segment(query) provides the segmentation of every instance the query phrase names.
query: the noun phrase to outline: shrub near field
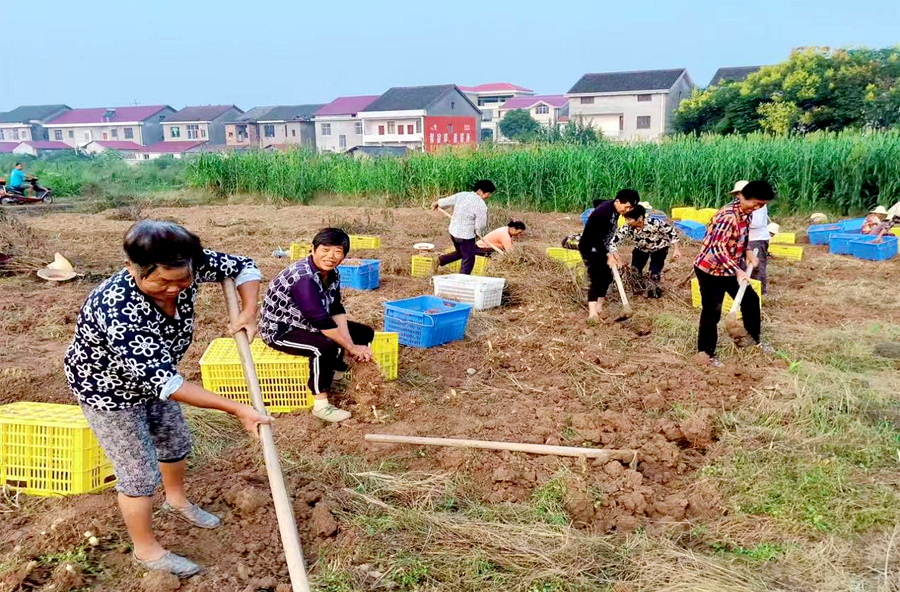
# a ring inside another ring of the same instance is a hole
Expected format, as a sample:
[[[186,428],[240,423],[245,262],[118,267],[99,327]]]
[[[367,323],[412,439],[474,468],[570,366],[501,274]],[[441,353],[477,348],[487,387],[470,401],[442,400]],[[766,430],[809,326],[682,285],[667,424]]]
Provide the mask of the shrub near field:
[[[495,199],[509,207],[546,211],[578,211],[596,197],[610,198],[622,187],[633,187],[652,200],[654,207],[667,209],[679,205],[711,206],[721,204],[736,179],[766,178],[775,185],[781,199],[774,208],[779,212],[808,212],[817,208],[841,213],[858,212],[879,203],[889,205],[900,198],[900,133],[826,133],[780,138],[761,135],[692,138],[679,136],[659,143],[616,144],[605,142],[591,146],[559,145],[531,145],[509,149],[482,147],[475,151],[448,151],[435,154],[414,153],[403,159],[382,158],[361,160],[339,155],[316,156],[304,151],[275,152],[259,151],[234,154],[203,154],[189,161],[188,183],[213,190],[223,195],[245,192],[265,194],[306,203],[319,192],[362,197],[389,197],[396,204],[407,204],[464,189],[480,177],[494,180],[499,189]]]

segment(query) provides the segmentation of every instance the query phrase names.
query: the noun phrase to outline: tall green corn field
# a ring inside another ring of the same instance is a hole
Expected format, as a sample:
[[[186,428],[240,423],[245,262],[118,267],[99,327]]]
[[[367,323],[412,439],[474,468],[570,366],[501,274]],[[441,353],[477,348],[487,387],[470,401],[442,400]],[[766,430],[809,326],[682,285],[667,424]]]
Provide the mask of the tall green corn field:
[[[474,151],[450,150],[436,154],[413,153],[402,159],[386,158],[359,160],[343,155],[320,155],[300,150],[284,152],[258,151],[240,153],[199,155],[188,163],[188,183],[225,194],[251,192],[306,203],[316,194],[338,194],[364,198],[388,196],[396,204],[422,203],[432,198],[468,188],[476,179],[491,178],[499,188],[493,200],[507,206],[544,211],[579,211],[596,198],[611,198],[620,188],[633,187],[660,209],[683,205],[712,206],[721,204],[737,179],[767,179],[780,195],[774,209],[782,213],[821,210],[846,213],[900,200],[900,133],[845,133],[819,133],[796,137],[734,136],[674,137],[659,143],[620,144],[608,142],[587,146],[552,144],[502,148],[486,146]]]

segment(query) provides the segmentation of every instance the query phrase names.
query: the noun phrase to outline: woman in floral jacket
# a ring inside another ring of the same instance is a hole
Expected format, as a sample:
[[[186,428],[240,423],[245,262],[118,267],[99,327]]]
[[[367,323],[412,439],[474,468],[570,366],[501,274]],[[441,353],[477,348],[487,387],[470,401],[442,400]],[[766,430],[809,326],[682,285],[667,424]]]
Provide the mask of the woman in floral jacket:
[[[247,405],[230,401],[183,380],[176,367],[192,342],[197,284],[234,278],[243,306],[239,322],[229,330],[246,329],[251,340],[256,330],[257,299],[261,274],[252,259],[204,250],[198,237],[181,226],[170,222],[146,220],[134,224],[125,235],[126,266],[93,290],[81,309],[73,341],[66,353],[64,367],[68,384],[77,398],[90,425],[116,471],[119,504],[134,547],[134,559],[148,569],[162,569],[186,578],[200,570],[196,564],[161,547],[152,530],[153,497],[161,477],[167,498],[163,508],[201,528],[214,528],[220,524],[219,518],[188,502],[184,489],[184,472],[192,441],[178,402],[224,411],[236,416],[247,430],[255,435],[259,425],[271,421]]]

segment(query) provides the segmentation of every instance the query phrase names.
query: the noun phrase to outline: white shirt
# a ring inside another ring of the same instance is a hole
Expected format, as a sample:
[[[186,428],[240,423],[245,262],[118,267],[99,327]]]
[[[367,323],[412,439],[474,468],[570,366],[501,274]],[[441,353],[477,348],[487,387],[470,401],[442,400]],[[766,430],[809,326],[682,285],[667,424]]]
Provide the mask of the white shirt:
[[[767,206],[763,207],[753,212],[749,227],[749,241],[767,241],[772,239],[768,229],[769,220]]]
[[[451,235],[459,239],[472,239],[476,237],[476,233],[482,234],[487,224],[487,208],[483,199],[474,192],[462,192],[438,200],[439,207],[454,206],[451,222],[448,230]]]

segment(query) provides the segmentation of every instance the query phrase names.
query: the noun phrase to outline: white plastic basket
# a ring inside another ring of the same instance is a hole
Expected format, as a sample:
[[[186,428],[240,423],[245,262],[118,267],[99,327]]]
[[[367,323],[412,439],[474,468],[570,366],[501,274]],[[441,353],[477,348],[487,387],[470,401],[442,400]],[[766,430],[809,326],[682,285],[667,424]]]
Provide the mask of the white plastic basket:
[[[474,276],[459,274],[433,276],[434,294],[436,296],[472,305],[477,310],[483,310],[493,308],[500,305],[506,280],[502,278]]]

